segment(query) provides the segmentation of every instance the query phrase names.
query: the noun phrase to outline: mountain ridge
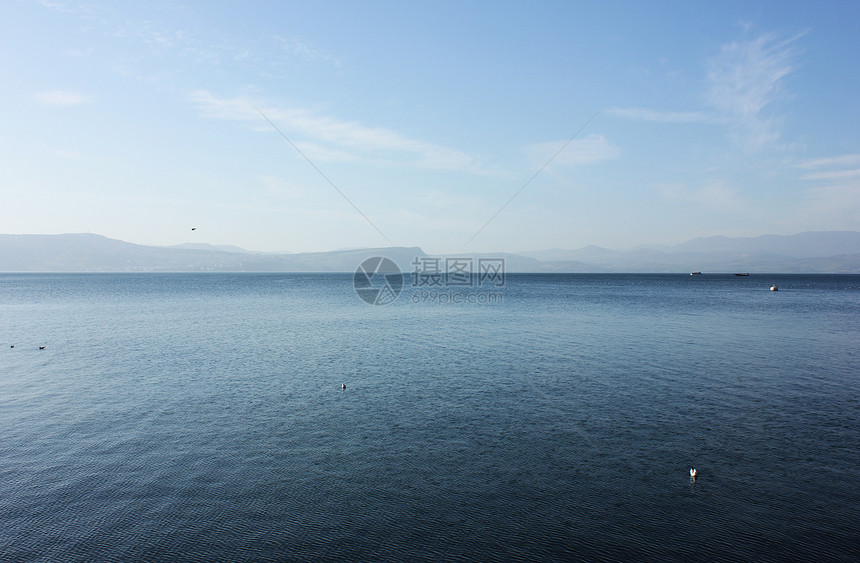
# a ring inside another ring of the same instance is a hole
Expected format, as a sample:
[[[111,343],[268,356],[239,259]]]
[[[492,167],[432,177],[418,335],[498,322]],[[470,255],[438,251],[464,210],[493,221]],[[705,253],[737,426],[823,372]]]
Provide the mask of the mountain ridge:
[[[491,257],[504,258],[507,272],[561,273],[610,272],[626,273],[732,272],[791,273],[860,273],[860,231],[812,231],[790,235],[764,235],[757,237],[702,237],[672,246],[644,245],[629,250],[615,250],[589,245],[576,250],[552,249],[530,252],[429,255],[419,247],[387,247],[299,253],[268,253],[249,251],[233,245],[212,245],[205,243],[189,243],[171,246],[151,246],[132,243],[89,233],[52,235],[40,234],[0,234],[0,272],[353,272],[363,260],[372,256],[385,256],[391,259],[405,272],[414,271],[416,258],[439,258],[444,265],[444,258]]]

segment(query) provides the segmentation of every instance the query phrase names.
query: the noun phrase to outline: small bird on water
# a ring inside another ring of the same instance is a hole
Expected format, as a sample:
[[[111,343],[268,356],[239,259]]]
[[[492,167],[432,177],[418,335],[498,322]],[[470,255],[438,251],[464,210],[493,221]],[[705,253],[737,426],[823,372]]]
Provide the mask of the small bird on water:
[[[342,391],[344,389],[346,389],[346,385],[342,383],[341,386]]]
[[[39,346],[39,350],[44,350],[45,348],[45,346]]]
[[[690,469],[690,474],[691,480],[695,481],[697,478],[698,473],[697,469],[693,468]]]

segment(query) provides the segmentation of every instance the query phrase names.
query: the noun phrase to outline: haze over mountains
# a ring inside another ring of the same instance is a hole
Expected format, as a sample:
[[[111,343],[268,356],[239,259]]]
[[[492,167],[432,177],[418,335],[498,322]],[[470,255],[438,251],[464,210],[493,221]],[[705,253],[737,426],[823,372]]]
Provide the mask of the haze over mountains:
[[[576,250],[554,249],[514,254],[509,253],[445,255],[440,258],[461,256],[504,258],[506,272],[624,272],[635,273],[700,271],[705,272],[820,273],[860,273],[860,231],[827,231],[823,232],[807,232],[789,236],[769,235],[747,238],[715,237],[699,238],[674,246],[644,246],[627,250],[612,250],[595,246],[587,246]],[[187,244],[170,247],[144,246],[92,234],[37,235],[8,235],[0,235],[0,272],[354,272],[360,262],[370,256],[385,256],[395,261],[404,272],[415,271],[414,260],[429,256],[419,247],[398,247],[344,250],[328,252],[284,254],[259,253],[228,245]]]

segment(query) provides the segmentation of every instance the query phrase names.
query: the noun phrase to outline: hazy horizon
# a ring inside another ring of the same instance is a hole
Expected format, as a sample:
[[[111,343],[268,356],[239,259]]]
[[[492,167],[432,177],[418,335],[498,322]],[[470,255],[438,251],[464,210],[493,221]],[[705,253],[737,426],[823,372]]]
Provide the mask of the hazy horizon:
[[[390,248],[418,248],[425,250],[419,245],[408,246],[402,245],[352,246],[309,251],[279,250],[261,250],[239,246],[228,242],[222,243],[213,243],[188,240],[184,242],[160,245],[156,244],[149,244],[137,241],[113,238],[99,233],[85,232],[87,233],[0,233],[0,236],[32,235],[37,236],[67,236],[90,235],[135,245],[159,248],[188,247],[207,247],[214,250],[241,251],[251,253],[272,254],[330,253],[360,250],[370,250]],[[578,247],[562,248],[564,247],[536,248],[517,252],[499,251],[486,251],[497,254],[519,254],[523,256],[545,252],[560,251],[576,251],[594,248],[616,252],[625,252],[646,249],[670,249],[697,241],[722,238],[732,241],[752,241],[763,238],[772,237],[793,237],[814,234],[831,234],[848,233],[860,235],[860,231],[808,231],[800,233],[793,233],[786,235],[777,235],[770,233],[748,237],[730,237],[719,235],[692,238],[684,240],[677,244],[651,244],[644,242],[628,247],[607,247],[588,243]],[[428,255],[451,255],[455,253],[437,253],[427,252]]]
[[[0,62],[7,83],[0,95],[5,110],[0,190],[0,231],[30,234],[91,233],[143,245],[169,246],[187,243],[233,245],[256,252],[319,252],[345,248],[420,247],[430,254],[532,251],[593,245],[614,249],[677,244],[700,237],[860,230],[860,139],[856,130],[859,39],[853,27],[860,13],[856,3],[644,4],[629,2],[600,5],[547,2],[534,5],[442,2],[433,5],[269,2],[212,6],[203,2],[130,4],[24,0],[9,4],[0,28],[11,56]]]

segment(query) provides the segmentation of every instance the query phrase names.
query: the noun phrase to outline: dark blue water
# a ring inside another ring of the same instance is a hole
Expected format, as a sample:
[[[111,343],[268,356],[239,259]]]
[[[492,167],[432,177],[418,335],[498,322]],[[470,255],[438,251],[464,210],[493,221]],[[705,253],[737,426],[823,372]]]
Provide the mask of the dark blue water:
[[[499,297],[480,303],[415,303],[410,286],[389,306],[369,306],[356,297],[350,275],[0,275],[0,561],[614,560],[856,560],[860,553],[860,276],[509,275]],[[688,478],[692,466],[700,470],[697,483]]]

